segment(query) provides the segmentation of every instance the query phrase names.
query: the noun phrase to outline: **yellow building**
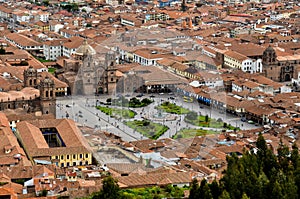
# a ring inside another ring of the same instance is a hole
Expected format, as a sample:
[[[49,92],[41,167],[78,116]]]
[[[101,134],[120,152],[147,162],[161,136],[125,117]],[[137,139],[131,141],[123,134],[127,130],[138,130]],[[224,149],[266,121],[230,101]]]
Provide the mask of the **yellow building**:
[[[88,145],[80,131],[75,124],[73,120],[65,119],[52,119],[48,120],[44,120],[24,121],[17,123],[16,129],[16,133],[18,138],[24,149],[27,155],[32,162],[36,164],[56,164],[57,166],[64,167],[83,165],[90,165],[92,162],[92,154],[89,149]]]

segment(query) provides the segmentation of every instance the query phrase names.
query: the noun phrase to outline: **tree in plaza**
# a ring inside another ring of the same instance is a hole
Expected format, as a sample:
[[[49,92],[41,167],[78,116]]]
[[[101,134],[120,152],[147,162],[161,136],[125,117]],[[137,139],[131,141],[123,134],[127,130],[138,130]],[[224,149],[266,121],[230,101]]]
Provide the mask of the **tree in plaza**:
[[[209,120],[209,116],[207,114],[205,117],[205,121],[207,124]]]

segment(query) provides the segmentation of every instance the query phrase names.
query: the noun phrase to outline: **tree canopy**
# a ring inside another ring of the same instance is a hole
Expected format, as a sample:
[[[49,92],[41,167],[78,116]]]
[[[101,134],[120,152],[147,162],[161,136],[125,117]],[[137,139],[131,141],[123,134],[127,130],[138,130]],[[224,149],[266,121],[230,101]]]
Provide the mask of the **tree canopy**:
[[[256,142],[257,152],[249,151],[245,151],[242,157],[238,158],[235,154],[227,157],[227,161],[228,165],[226,170],[224,171],[224,175],[219,182],[215,181],[208,185],[204,179],[199,185],[195,180],[192,182],[190,192],[190,199],[197,198],[222,199],[245,199],[249,198],[262,199],[283,199],[281,198],[290,199],[297,199],[300,195],[300,171],[298,147],[294,144],[291,151],[281,141],[277,150],[277,155],[274,154],[272,150],[268,148],[267,144],[263,136],[260,134]]]

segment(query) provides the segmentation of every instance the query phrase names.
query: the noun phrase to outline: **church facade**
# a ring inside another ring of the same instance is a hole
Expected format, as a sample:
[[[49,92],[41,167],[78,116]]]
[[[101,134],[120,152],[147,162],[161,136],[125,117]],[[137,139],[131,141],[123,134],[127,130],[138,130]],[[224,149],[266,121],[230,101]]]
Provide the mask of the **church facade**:
[[[300,55],[279,56],[276,55],[276,51],[273,47],[269,46],[264,52],[263,54],[263,58],[262,62],[263,66],[263,74],[267,77],[274,81],[280,82],[284,82],[291,81],[293,77],[294,78],[297,78],[300,64]]]
[[[116,89],[116,85],[118,81],[118,78],[116,74],[117,69],[115,64],[116,57],[114,52],[110,51],[101,54],[96,52],[89,44],[85,41],[83,45],[75,52],[74,56],[76,60],[80,61],[80,66],[76,76],[73,88],[72,95],[83,95],[106,94],[112,94]]]

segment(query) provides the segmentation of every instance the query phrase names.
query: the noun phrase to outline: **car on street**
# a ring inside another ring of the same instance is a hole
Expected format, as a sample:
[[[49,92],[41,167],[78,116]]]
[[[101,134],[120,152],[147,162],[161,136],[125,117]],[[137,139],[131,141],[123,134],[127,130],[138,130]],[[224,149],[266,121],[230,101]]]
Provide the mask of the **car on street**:
[[[155,96],[153,95],[151,95],[150,98],[155,98]]]
[[[249,125],[250,124],[254,124],[255,122],[251,120],[248,120]]]
[[[246,122],[247,121],[246,118],[241,118],[242,123],[243,122]]]
[[[143,95],[144,94],[139,94],[135,97],[142,97]]]
[[[175,98],[171,96],[172,97],[168,97],[170,98],[168,99],[175,100]]]
[[[68,108],[72,107],[72,105],[68,105],[67,103],[66,107]]]

